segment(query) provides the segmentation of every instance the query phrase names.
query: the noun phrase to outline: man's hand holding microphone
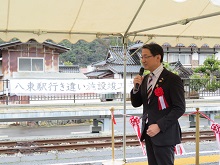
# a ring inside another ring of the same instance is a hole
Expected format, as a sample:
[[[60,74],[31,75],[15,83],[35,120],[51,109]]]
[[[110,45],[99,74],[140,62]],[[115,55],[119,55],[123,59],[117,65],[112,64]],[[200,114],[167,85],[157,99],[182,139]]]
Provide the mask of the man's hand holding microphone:
[[[138,75],[134,77],[133,83],[134,85],[134,89],[132,90],[137,91],[138,91],[141,84],[142,84],[143,78],[144,69],[145,68],[141,67]]]

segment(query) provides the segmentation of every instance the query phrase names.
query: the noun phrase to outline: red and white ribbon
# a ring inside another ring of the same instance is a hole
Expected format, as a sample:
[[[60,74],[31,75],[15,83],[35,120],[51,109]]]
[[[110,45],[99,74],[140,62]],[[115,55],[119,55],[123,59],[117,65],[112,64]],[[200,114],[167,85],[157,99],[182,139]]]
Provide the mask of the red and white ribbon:
[[[211,122],[212,122],[211,128],[215,134],[216,139],[218,146],[219,150],[220,148],[220,124],[216,123],[215,122],[215,121],[211,119],[205,114],[201,112],[199,112],[200,114]],[[194,112],[191,114],[195,114],[198,112]],[[190,115],[189,113],[188,115]]]
[[[164,92],[162,87],[157,87],[154,92],[155,94],[158,98],[158,106],[159,110],[161,110],[165,109],[169,107],[164,96]]]
[[[162,110],[167,108],[168,106],[168,105],[164,97],[164,95],[163,95],[159,97],[158,98],[158,104],[159,110]]]
[[[175,156],[176,155],[184,155],[186,153],[184,148],[182,144],[177,144],[174,149]]]
[[[218,145],[219,150],[220,148],[220,124],[216,123],[214,123],[211,125],[211,129],[214,131],[216,138],[217,143]]]
[[[129,122],[130,120],[130,123],[134,129],[137,135],[139,141],[142,148],[143,154],[146,155],[146,151],[144,147],[144,143],[140,141],[141,134],[140,129],[140,125],[139,127],[140,122],[140,118],[137,116],[131,116]]]
[[[114,112],[112,111],[111,110],[111,115],[112,121],[115,125],[116,123],[116,121],[114,116]]]

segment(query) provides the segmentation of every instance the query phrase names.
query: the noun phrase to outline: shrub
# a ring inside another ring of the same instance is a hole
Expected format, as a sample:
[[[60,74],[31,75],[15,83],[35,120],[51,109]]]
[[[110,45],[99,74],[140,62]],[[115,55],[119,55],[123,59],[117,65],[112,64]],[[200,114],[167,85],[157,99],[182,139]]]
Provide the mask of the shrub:
[[[200,89],[205,88],[206,83],[210,80],[205,76],[202,76],[198,74],[192,74],[194,75],[190,76],[190,88],[193,92],[194,91],[198,92]]]
[[[211,82],[206,85],[206,90],[208,91],[215,92],[219,87],[220,89],[220,81],[216,81],[216,79],[213,79]]]

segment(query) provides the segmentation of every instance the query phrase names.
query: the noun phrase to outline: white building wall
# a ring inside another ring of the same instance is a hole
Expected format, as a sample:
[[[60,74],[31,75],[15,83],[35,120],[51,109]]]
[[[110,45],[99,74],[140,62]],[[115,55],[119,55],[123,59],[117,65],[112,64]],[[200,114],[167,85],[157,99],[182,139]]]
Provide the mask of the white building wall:
[[[216,59],[217,57],[219,61],[220,59],[220,51],[219,49],[217,54],[216,52]]]
[[[123,74],[114,74],[114,79],[123,79]],[[126,79],[133,79],[134,77],[135,75],[136,77],[136,74],[132,74],[132,77],[131,74],[127,74],[126,72]]]
[[[90,72],[95,70],[95,67],[93,67],[90,65],[88,65],[87,68],[87,72]]]
[[[122,78],[121,75],[116,73],[115,75],[114,73],[114,79],[121,79]]]
[[[193,53],[192,56],[192,60],[199,60],[199,58],[198,53]]]

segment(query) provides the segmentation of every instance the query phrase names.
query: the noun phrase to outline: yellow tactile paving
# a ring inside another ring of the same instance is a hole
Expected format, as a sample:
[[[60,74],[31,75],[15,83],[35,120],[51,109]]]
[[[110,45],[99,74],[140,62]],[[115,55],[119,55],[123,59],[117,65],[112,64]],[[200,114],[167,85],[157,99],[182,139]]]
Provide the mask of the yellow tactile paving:
[[[208,156],[200,156],[199,161],[200,165],[202,163],[210,163],[219,162],[220,160],[220,155],[210,155]],[[176,158],[175,161],[175,165],[194,165],[195,163],[195,157],[189,157],[187,158]],[[126,165],[148,165],[148,163],[146,162],[137,162],[133,163],[126,163]]]

